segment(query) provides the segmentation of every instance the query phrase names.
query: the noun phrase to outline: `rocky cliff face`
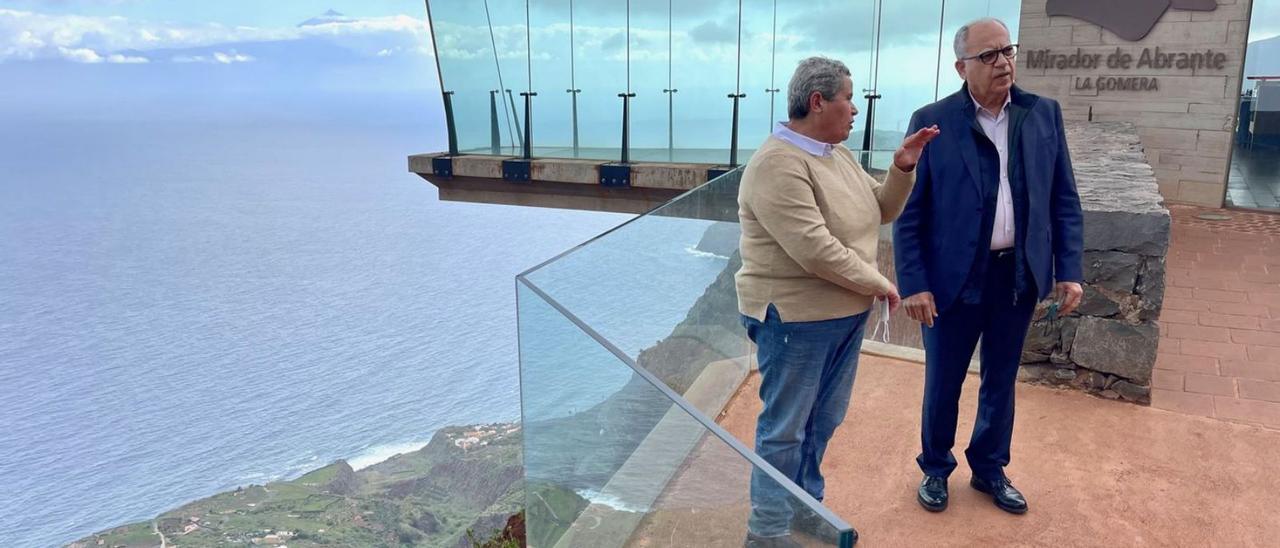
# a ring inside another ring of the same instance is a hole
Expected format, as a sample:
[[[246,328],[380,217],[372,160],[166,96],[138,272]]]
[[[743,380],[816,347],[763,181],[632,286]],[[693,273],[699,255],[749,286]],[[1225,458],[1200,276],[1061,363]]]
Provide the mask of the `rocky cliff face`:
[[[342,496],[349,496],[357,494],[361,489],[365,483],[363,478],[345,461],[340,460],[332,466],[336,469],[334,477],[324,488],[324,492]]]

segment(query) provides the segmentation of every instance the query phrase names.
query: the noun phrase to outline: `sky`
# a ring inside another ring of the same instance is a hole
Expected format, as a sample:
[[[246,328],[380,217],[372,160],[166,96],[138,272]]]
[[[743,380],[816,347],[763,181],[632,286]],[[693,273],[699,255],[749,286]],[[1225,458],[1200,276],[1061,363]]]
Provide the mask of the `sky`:
[[[251,96],[294,107],[337,95],[399,95],[409,102],[440,93],[425,2],[409,0],[223,0],[204,2],[165,0],[0,0],[0,110],[19,108],[69,116],[135,114],[140,109],[192,114],[206,104],[211,113]],[[661,89],[678,86],[681,100],[700,110],[725,110],[727,93],[741,87],[751,101],[761,101],[764,87],[783,87],[796,59],[821,53],[845,60],[851,66],[857,90],[871,86],[872,0],[778,0],[777,66],[766,62],[773,52],[772,0],[743,0],[742,70],[736,71],[738,0],[632,1],[631,36],[619,31],[627,22],[619,0],[575,0],[577,66],[564,64],[569,32],[566,0],[538,0],[529,14],[533,30],[525,35],[523,0],[488,0],[488,17],[480,0],[432,0],[447,88],[460,90],[454,101],[464,105],[469,96],[487,116],[487,89],[500,87],[497,82],[476,81],[474,67],[492,66],[495,44],[507,89],[527,87],[526,35],[534,42],[534,87],[561,87],[573,69],[588,76],[574,86],[596,86],[597,105],[586,99],[583,109],[615,109],[615,95],[629,86],[638,93],[636,116],[664,116]],[[946,61],[937,67],[938,25],[943,0],[884,1],[880,81],[882,115],[894,125],[902,125],[909,110],[933,99],[935,83],[943,94],[960,84]],[[1005,18],[1015,29],[1021,0],[947,0],[943,37],[967,20],[989,14]],[[1250,39],[1257,40],[1280,35],[1280,0],[1256,0]],[[549,89],[543,89],[539,102],[556,105]],[[623,70],[629,46],[632,71]],[[668,36],[667,9],[674,19]],[[703,105],[693,100],[697,94],[708,98]],[[943,57],[950,45],[943,39]]]
[[[1252,42],[1280,36],[1280,0],[1254,0],[1249,39]]]
[[[38,12],[53,15],[73,15],[97,17],[113,16],[183,25],[213,23],[228,26],[289,27],[310,16],[332,9],[354,17],[375,17],[399,15],[425,16],[424,2],[409,0],[338,0],[319,2],[312,0],[222,0],[207,2],[199,2],[172,0],[5,0],[0,5],[15,10]]]
[[[238,56],[230,53],[238,44],[272,42],[294,42],[318,39],[330,40],[362,54],[386,57],[402,53],[430,54],[430,34],[424,5],[411,2],[339,2],[325,3],[280,0],[269,2],[222,0],[215,2],[188,2],[129,0],[9,0],[0,2],[0,62],[58,59],[77,63],[140,64],[152,62],[203,62],[225,64],[252,62],[244,53]],[[183,53],[201,47],[216,49],[203,58]],[[328,12],[342,16],[319,17]]]
[[[165,0],[0,0],[0,82],[0,111],[18,117],[97,118],[252,119],[290,117],[316,119],[318,112],[344,112],[351,117],[368,117],[374,109],[378,116],[391,121],[405,104],[433,105],[439,111],[439,83],[424,2],[382,0],[306,2],[297,0],[192,2]]]

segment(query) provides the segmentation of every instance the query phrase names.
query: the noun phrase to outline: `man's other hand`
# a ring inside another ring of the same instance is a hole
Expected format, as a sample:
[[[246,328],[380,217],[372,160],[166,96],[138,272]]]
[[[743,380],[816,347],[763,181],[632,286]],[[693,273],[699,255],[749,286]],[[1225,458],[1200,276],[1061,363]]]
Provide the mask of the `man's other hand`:
[[[1072,312],[1080,305],[1083,295],[1083,289],[1080,283],[1076,282],[1058,282],[1055,287],[1053,297],[1055,301],[1059,303],[1059,308],[1058,315],[1061,317],[1069,315]]]
[[[933,327],[934,320],[938,315],[933,295],[931,292],[925,291],[907,297],[902,303],[909,317],[924,324],[929,327]]]

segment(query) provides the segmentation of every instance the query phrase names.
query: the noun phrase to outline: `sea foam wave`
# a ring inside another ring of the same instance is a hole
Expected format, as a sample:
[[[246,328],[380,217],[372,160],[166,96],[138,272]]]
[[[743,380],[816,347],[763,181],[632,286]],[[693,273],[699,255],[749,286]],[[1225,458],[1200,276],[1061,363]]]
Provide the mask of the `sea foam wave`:
[[[426,446],[428,442],[409,442],[404,443],[377,445],[369,448],[347,461],[353,469],[360,470],[385,461],[399,454],[410,453],[421,449]]]
[[[729,261],[730,257],[699,250],[694,246],[690,245],[690,246],[685,247],[685,251],[690,254],[697,257],[704,258],[724,260]]]

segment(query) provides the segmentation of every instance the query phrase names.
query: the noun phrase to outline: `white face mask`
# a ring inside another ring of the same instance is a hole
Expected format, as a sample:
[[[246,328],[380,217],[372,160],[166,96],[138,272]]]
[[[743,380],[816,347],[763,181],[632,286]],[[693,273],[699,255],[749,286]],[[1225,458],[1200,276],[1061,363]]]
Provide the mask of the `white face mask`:
[[[872,335],[871,339],[876,340],[879,336],[880,342],[889,343],[890,319],[890,307],[888,299],[876,299],[880,305],[879,310],[879,318]]]

